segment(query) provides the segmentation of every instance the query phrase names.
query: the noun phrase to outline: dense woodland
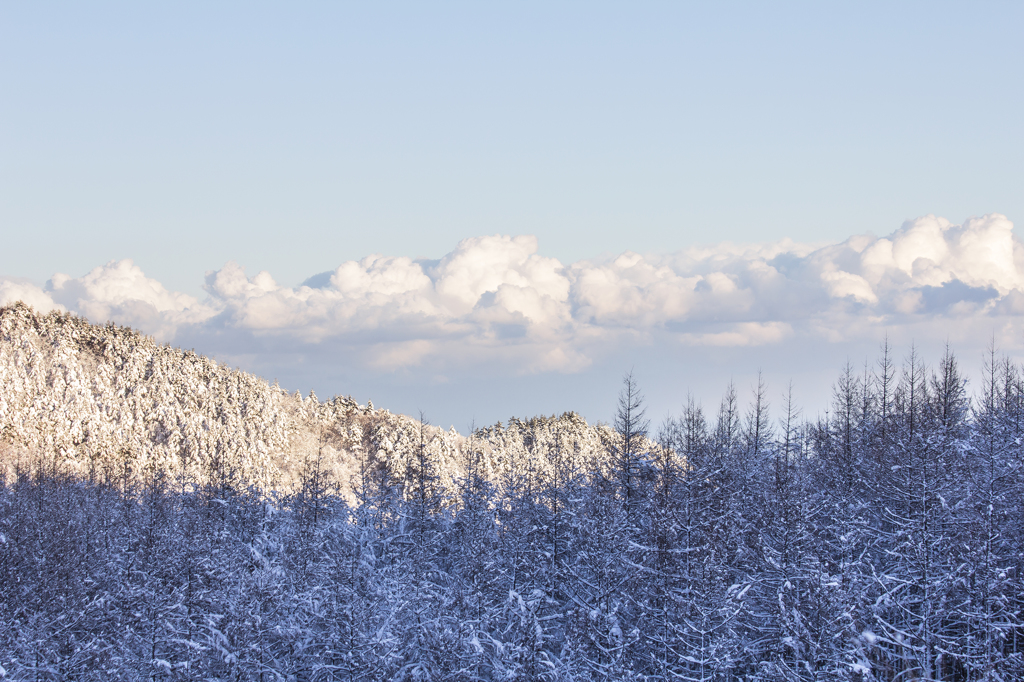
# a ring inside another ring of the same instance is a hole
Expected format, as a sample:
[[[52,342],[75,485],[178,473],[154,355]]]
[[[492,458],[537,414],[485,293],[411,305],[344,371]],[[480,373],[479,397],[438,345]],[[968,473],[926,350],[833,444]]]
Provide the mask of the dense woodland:
[[[573,413],[498,424],[464,436],[346,399],[303,398],[189,352],[162,346],[135,332],[17,305],[0,310],[0,678],[19,680],[1014,680],[1024,678],[1024,446],[1024,378],[1018,365],[993,353],[971,391],[951,351],[929,366],[911,349],[896,351],[883,344],[876,362],[840,372],[828,415],[809,423],[785,398],[771,406],[763,384],[742,402],[732,387],[712,411],[687,398],[678,417],[651,428],[635,381],[625,377],[615,424],[592,426]]]

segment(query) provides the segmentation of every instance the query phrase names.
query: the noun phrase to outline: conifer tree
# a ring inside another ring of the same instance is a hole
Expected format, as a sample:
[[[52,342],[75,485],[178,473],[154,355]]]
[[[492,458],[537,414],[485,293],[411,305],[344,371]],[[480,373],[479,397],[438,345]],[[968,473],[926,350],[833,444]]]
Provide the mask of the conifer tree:
[[[623,378],[614,425],[617,437],[612,446],[611,455],[620,498],[628,517],[632,514],[638,503],[641,494],[640,481],[644,475],[647,462],[647,454],[644,449],[649,424],[642,394],[632,372],[628,372]]]

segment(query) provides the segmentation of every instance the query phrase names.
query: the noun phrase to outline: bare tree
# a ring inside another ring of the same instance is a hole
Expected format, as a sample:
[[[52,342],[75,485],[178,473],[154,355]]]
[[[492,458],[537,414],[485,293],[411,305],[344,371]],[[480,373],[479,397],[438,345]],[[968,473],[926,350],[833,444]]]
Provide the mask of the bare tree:
[[[645,457],[643,450],[649,426],[644,405],[644,399],[631,370],[623,379],[623,386],[620,392],[614,426],[617,438],[612,447],[612,458],[624,506],[628,515],[632,511],[638,496],[638,480]]]

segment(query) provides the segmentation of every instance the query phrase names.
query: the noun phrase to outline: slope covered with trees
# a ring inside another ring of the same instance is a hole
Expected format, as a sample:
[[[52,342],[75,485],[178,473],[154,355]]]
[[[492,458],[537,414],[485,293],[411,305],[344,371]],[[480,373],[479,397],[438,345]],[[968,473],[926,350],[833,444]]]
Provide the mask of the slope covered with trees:
[[[315,465],[331,483],[333,491],[354,500],[352,485],[358,473],[374,467],[387,469],[390,477],[404,478],[411,455],[421,444],[439,459],[438,482],[451,494],[462,471],[461,450],[467,440],[453,430],[447,431],[340,396],[322,403],[315,395],[290,394],[260,378],[229,367],[195,353],[160,344],[126,327],[93,325],[76,316],[56,312],[39,316],[22,303],[0,309],[0,462],[7,476],[43,467],[93,481],[130,480],[134,485],[159,476],[183,490],[214,486],[285,492],[301,487],[305,470]],[[507,429],[499,425],[481,431],[485,469],[493,476],[512,464],[505,456],[533,439],[551,437],[547,430],[513,420]],[[562,429],[573,433],[582,458],[601,460],[610,430],[590,426],[574,415],[566,415]]]
[[[870,372],[842,371],[828,417],[808,424],[789,400],[772,414],[764,385],[744,407],[731,388],[711,415],[692,399],[651,439],[638,386],[627,376],[614,427],[592,427],[575,415],[516,420],[463,436],[347,401],[300,400],[251,377],[115,327],[97,328],[67,316],[38,317],[20,305],[0,312],[4,473],[0,494],[0,674],[12,679],[479,680],[1009,680],[1024,677],[1024,504],[1024,382],[1016,365],[993,354],[973,397],[951,352],[929,370],[912,350],[899,364],[887,346]]]

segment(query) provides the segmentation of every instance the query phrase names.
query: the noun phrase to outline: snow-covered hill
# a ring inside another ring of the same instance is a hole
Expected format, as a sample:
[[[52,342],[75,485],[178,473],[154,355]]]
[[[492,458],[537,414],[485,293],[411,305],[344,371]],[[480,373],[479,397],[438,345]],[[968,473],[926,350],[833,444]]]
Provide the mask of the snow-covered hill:
[[[601,468],[612,432],[606,427],[593,427],[572,412],[557,418],[516,419],[479,430],[470,438],[341,397],[322,402],[314,395],[291,394],[265,380],[189,351],[161,344],[132,329],[110,324],[100,326],[66,313],[39,314],[21,303],[0,309],[0,449],[4,474],[11,480],[16,469],[55,468],[92,480],[144,481],[159,477],[169,484],[182,487],[221,485],[287,492],[299,488],[304,471],[315,465],[336,490],[351,498],[357,477],[384,467],[391,479],[401,482],[420,443],[429,452],[432,469],[442,489],[453,492],[470,459],[493,481],[520,469],[539,480],[552,474],[552,459],[570,455],[580,468]]]

